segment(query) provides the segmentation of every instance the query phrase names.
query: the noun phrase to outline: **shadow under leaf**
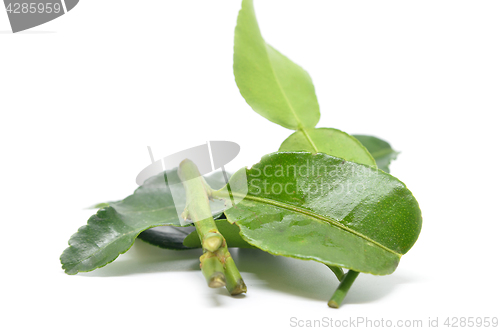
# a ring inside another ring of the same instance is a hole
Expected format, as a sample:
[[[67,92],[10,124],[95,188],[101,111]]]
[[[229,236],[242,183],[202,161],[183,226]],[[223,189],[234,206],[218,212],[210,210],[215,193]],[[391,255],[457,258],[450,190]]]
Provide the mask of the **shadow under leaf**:
[[[233,253],[240,272],[253,274],[263,282],[253,285],[321,301],[327,301],[334,292],[339,283],[334,274],[323,264],[313,261],[307,261],[272,255],[263,251],[252,249],[239,249],[237,253]],[[416,281],[415,279],[399,274],[394,274],[386,276],[377,276],[366,274],[360,274],[343,303],[347,304],[353,304],[377,301],[390,293],[400,285]]]
[[[307,261],[275,255],[256,249],[231,248],[230,251],[251,292],[251,287],[259,287],[282,292],[315,300],[326,302],[332,295],[339,283],[334,274],[323,264],[313,261]],[[147,273],[181,271],[200,271],[199,264],[200,249],[178,251],[162,249],[148,244],[138,240],[128,252],[117,260],[103,268],[98,269],[92,272],[78,274],[87,277],[116,277],[134,274]],[[360,274],[344,301],[345,304],[358,304],[376,301],[388,295],[398,287],[418,280],[398,273],[387,276],[376,276],[365,274]],[[229,295],[225,290],[219,289],[216,295]],[[242,294],[236,298],[245,298]]]

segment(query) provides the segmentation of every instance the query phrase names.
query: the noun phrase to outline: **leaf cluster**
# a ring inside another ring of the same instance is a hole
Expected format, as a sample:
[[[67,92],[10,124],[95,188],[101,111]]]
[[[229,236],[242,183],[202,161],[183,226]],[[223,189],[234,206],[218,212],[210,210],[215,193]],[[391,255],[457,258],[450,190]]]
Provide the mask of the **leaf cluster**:
[[[401,181],[389,174],[389,165],[399,154],[388,143],[376,137],[364,135],[352,135],[334,128],[316,128],[320,118],[319,105],[311,78],[305,70],[265,42],[258,25],[252,0],[243,0],[235,31],[233,68],[236,83],[242,96],[254,111],[272,122],[294,131],[281,145],[277,152],[265,156],[249,169],[244,168],[232,175],[228,184],[235,196],[241,195],[241,202],[229,209],[222,192],[226,190],[223,173],[218,172],[204,179],[214,190],[210,205],[217,229],[223,236],[228,247],[261,249],[272,254],[317,261],[326,264],[340,279],[350,283],[336,298],[340,302],[357,275],[344,277],[344,269],[379,275],[391,274],[396,268],[400,259],[414,244],[420,232],[422,219],[417,201]],[[99,205],[100,209],[70,239],[69,246],[61,256],[62,266],[67,274],[90,271],[106,265],[128,250],[137,238],[162,248],[183,250],[202,247],[202,235],[192,226],[181,226],[173,201],[186,201],[186,193],[182,187],[168,185],[168,178],[175,178],[177,169],[150,178],[131,195],[123,200]],[[332,307],[340,304],[332,298]],[[296,169],[307,169],[304,173]]]

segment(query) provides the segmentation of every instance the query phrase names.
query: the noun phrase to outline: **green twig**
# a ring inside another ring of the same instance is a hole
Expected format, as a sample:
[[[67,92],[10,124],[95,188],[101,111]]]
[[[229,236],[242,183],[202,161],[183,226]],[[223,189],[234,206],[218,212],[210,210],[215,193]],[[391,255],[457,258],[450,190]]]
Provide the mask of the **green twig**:
[[[178,174],[183,183],[186,193],[186,208],[183,214],[183,218],[189,218],[193,221],[200,236],[200,240],[204,249],[214,253],[222,244],[224,238],[219,232],[212,216],[208,196],[208,187],[195,164],[191,161],[187,159],[182,161],[178,169]]]
[[[207,281],[208,286],[212,288],[217,288],[226,285],[224,273],[224,269],[221,262],[215,254],[211,252],[205,252],[200,258],[200,265],[202,272],[205,277]]]
[[[228,291],[231,295],[236,295],[248,292],[247,291],[247,288],[237,268],[233,259],[228,250],[225,241],[222,247],[218,251],[219,256],[218,256],[224,267],[224,274],[226,281],[226,287]]]
[[[211,287],[220,287],[226,285],[227,289],[231,295],[235,295],[245,293],[247,289],[245,284],[227,248],[226,242],[223,236],[219,232],[212,216],[209,201],[209,197],[213,191],[200,174],[198,169],[192,161],[187,159],[181,162],[178,171],[179,176],[183,183],[186,193],[186,208],[183,214],[185,218],[189,217],[194,223],[201,242],[204,253],[200,259],[200,266],[210,288]]]
[[[351,270],[349,270],[345,275],[342,280],[332,297],[328,303],[328,306],[334,308],[339,308],[339,307],[344,299],[351,286],[359,274],[359,272]]]

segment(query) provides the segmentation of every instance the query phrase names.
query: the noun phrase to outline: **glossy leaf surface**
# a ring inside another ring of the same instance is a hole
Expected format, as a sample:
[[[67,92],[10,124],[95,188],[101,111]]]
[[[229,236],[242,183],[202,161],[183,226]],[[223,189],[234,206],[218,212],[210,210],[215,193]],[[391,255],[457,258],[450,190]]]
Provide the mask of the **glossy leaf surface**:
[[[387,142],[383,140],[373,136],[363,135],[352,135],[357,139],[364,145],[376,161],[378,167],[382,170],[388,173],[390,172],[389,167],[391,161],[396,159],[399,152],[392,149],[391,145]]]
[[[298,131],[289,136],[281,145],[279,151],[305,151],[313,153],[319,152],[345,159],[346,160],[368,165],[376,165],[375,161],[368,151],[357,139],[342,131],[331,128],[312,128]]]
[[[245,199],[235,206],[225,211],[228,221],[236,223],[240,228],[242,237],[256,247],[274,254],[317,261],[362,272],[380,275],[389,274],[396,269],[401,255],[407,252],[417,240],[421,227],[421,214],[417,201],[403,183],[386,173],[368,166],[355,163],[321,153],[315,155],[303,152],[270,153],[250,169],[241,169],[230,180],[233,194],[237,195],[241,186],[248,184],[242,180],[245,170],[248,181],[249,192]]]
[[[182,185],[168,186],[166,173],[161,173],[149,179],[130,196],[121,201],[109,202],[107,206],[97,211],[95,215],[91,216],[87,224],[79,229],[69,240],[69,246],[63,253],[61,257],[62,266],[66,273],[71,274],[89,271],[102,267],[116,259],[119,255],[128,251],[139,234],[149,228],[168,225],[181,226],[173,200],[173,195],[177,196],[176,201],[185,201],[185,193]],[[218,173],[206,178],[207,182],[214,187],[222,187],[222,173]],[[212,201],[211,206],[216,216],[220,215],[224,207],[222,201]],[[176,178],[176,169],[169,174],[169,178]]]
[[[296,130],[300,128],[314,128],[318,122],[320,117],[319,107],[312,82],[308,73],[301,68],[264,41],[259,28],[255,14],[252,0],[243,0],[241,11],[239,12],[234,41],[234,63],[233,68],[236,82],[242,95],[250,106],[258,113],[269,120],[290,129]]]

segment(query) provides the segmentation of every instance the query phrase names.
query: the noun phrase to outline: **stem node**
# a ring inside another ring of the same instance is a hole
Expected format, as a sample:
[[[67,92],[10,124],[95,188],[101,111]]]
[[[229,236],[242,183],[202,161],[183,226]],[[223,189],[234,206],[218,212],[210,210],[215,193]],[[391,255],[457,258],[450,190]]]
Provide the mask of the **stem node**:
[[[203,248],[207,250],[207,251],[214,252],[220,248],[224,240],[222,235],[218,232],[211,232],[204,236],[203,243]]]

